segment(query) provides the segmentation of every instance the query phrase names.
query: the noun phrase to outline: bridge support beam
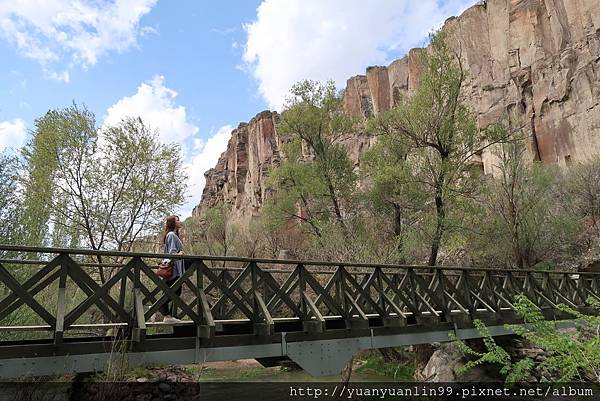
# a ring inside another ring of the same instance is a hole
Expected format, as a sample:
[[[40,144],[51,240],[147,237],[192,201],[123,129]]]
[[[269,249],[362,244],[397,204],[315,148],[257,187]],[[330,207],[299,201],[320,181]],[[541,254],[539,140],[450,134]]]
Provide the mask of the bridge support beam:
[[[326,376],[339,374],[345,366],[358,351],[371,348],[371,337],[361,337],[357,338],[341,339],[287,343],[287,356],[301,367],[312,376]]]
[[[123,358],[129,367],[149,365],[174,364],[189,364],[242,359],[279,358],[288,357],[313,376],[337,375],[356,353],[362,350],[450,341],[449,333],[453,333],[460,339],[480,338],[481,334],[474,328],[456,328],[428,331],[417,331],[392,334],[386,334],[384,327],[378,332],[371,328],[371,333],[351,338],[337,338],[331,339],[286,341],[286,333],[281,333],[281,340],[272,343],[220,346],[201,346],[200,338],[196,336],[194,344],[190,344],[190,338],[172,339],[180,344],[187,341],[187,347],[179,349],[167,349],[163,343],[167,339],[156,339],[148,338],[143,342],[144,350],[117,354],[93,352],[67,355],[53,355],[54,346],[49,347],[45,344],[36,345],[40,352],[31,349],[32,345],[23,345],[18,349],[13,349],[9,358],[0,358],[0,379],[29,376],[41,376],[103,371],[112,357]],[[499,326],[487,326],[492,336],[499,336],[515,334],[505,327]],[[557,324],[557,328],[573,327],[572,323]],[[91,344],[75,344],[75,349]],[[97,344],[95,349],[103,348],[105,343]],[[16,356],[29,353],[25,358]],[[19,347],[11,344],[8,348]]]

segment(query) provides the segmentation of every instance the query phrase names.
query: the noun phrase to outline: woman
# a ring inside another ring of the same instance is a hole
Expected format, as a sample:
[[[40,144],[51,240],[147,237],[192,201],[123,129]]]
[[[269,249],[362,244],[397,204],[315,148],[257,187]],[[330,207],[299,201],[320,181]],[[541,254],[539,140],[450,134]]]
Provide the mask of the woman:
[[[183,227],[178,216],[174,215],[168,217],[166,221],[165,233],[163,237],[164,249],[164,254],[172,254],[183,255],[183,245],[179,236],[179,229]],[[160,307],[160,311],[163,316],[163,322],[168,323],[176,323],[181,321],[173,316],[175,308],[175,306],[172,301],[168,301]],[[173,265],[172,276],[164,282],[170,287],[171,287],[178,278],[183,275],[184,269],[184,261],[180,259],[178,260],[172,260]],[[175,290],[176,296],[181,296],[182,288],[181,286]]]

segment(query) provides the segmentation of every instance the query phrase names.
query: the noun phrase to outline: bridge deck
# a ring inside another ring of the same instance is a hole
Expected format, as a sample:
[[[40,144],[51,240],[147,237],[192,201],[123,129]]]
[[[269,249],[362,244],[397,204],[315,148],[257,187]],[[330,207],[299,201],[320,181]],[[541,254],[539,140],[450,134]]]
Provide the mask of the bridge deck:
[[[512,302],[516,295],[525,294],[551,319],[567,318],[557,307],[561,303],[581,311],[587,311],[587,299],[599,295],[600,273],[552,272],[359,264],[185,256],[187,269],[172,287],[167,287],[153,270],[155,263],[168,255],[0,246],[0,254],[9,254],[0,263],[0,377],[102,370],[117,348],[131,364],[152,363],[190,363],[214,360],[249,358],[292,358],[312,374],[330,374],[359,349],[447,341],[450,332],[467,339],[478,336],[471,322],[477,318],[484,320],[496,335],[509,334],[502,326],[506,323],[519,323]],[[173,302],[183,322],[167,331],[164,323],[149,323],[150,317],[167,301]],[[105,282],[100,282],[98,269],[104,269]]]

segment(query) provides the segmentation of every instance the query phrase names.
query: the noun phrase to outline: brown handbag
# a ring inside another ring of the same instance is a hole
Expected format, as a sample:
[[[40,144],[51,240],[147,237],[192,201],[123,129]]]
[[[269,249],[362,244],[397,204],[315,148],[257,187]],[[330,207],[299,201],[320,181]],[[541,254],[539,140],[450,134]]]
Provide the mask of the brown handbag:
[[[165,263],[165,262],[158,264],[157,275],[160,277],[167,280],[170,279],[173,274],[173,263],[174,262],[170,261]]]

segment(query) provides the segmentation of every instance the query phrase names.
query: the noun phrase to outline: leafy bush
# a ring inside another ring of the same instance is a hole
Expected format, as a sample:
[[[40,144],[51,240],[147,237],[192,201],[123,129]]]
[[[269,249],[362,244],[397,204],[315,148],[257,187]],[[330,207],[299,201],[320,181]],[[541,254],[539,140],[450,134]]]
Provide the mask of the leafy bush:
[[[483,322],[479,320],[473,321],[483,339],[487,351],[481,352],[475,350],[455,337],[451,336],[455,343],[466,356],[472,358],[465,366],[456,371],[461,374],[474,367],[486,363],[499,365],[501,374],[505,375],[507,385],[526,380],[531,374],[534,369],[548,372],[560,382],[573,381],[600,382],[600,316],[584,314],[563,304],[557,305],[561,311],[573,316],[573,320],[562,323],[569,323],[576,327],[575,331],[561,331],[556,322],[546,320],[538,307],[524,295],[517,295],[515,299],[515,310],[524,321],[525,325],[506,325],[509,329],[545,351],[549,356],[539,363],[528,357],[513,361],[509,353],[497,344]],[[600,311],[600,302],[597,298],[589,297],[588,302],[595,310]]]

